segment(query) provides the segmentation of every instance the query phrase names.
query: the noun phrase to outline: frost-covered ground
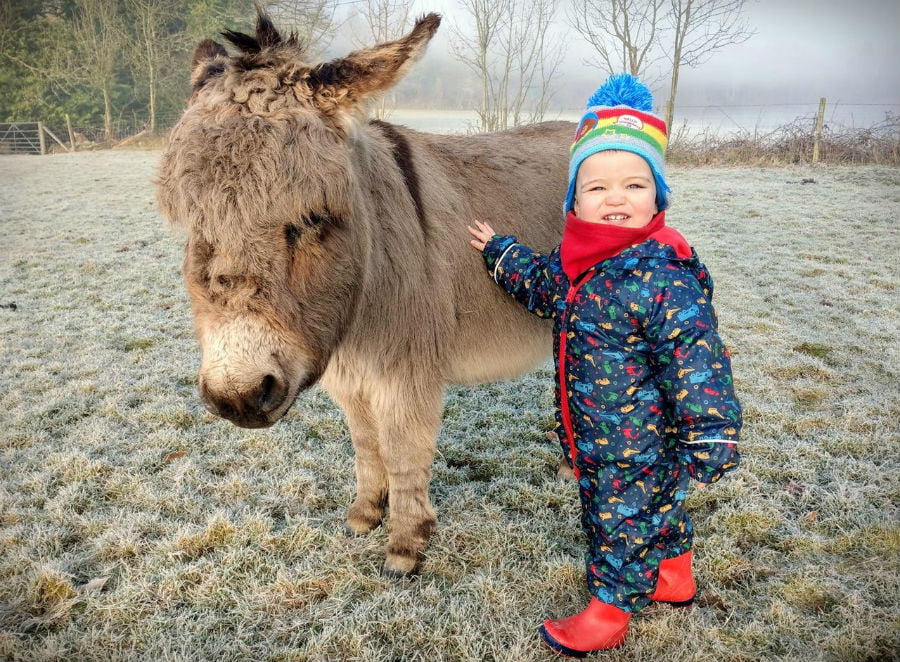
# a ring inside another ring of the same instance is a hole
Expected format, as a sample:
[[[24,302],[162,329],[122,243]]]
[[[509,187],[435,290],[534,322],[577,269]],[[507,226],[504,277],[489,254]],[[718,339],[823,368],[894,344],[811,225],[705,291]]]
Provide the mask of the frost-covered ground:
[[[318,388],[301,398],[285,420],[269,430],[240,430],[205,413],[196,396],[197,351],[180,276],[180,241],[157,215],[151,183],[157,152],[101,152],[37,157],[0,156],[0,660],[551,660],[534,633],[541,619],[580,610],[585,601],[575,489],[555,481],[556,448],[544,435],[551,427],[551,376],[546,368],[513,382],[449,391],[431,489],[440,522],[418,581],[395,583],[379,577],[385,531],[355,539],[344,534],[343,517],[353,495],[352,449],[342,415]],[[634,620],[629,643],[606,660],[884,660],[900,658],[900,474],[900,174],[892,168],[675,169],[670,178],[677,195],[669,220],[692,240],[714,275],[722,335],[732,349],[738,387],[745,410],[744,465],[738,473],[689,497],[697,526],[698,608],[685,613],[654,605]]]

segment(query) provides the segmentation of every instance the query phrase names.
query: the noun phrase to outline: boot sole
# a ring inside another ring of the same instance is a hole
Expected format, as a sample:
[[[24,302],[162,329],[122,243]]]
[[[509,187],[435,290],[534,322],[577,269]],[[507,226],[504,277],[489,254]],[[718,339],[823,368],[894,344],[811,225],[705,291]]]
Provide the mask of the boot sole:
[[[690,608],[694,604],[695,598],[690,598],[689,600],[676,602],[672,601],[653,601],[659,604],[665,604],[670,606],[674,608],[680,608],[685,609]]]
[[[619,643],[611,647],[587,651],[582,651],[570,648],[556,641],[547,631],[545,627],[542,625],[537,628],[543,643],[556,653],[562,656],[570,658],[581,659],[604,650],[609,650],[621,647],[623,643]]]
[[[701,594],[698,589],[693,596],[686,600],[682,601],[654,600],[651,598],[652,602],[660,604],[665,604],[675,608],[687,609],[692,607],[696,599]]]

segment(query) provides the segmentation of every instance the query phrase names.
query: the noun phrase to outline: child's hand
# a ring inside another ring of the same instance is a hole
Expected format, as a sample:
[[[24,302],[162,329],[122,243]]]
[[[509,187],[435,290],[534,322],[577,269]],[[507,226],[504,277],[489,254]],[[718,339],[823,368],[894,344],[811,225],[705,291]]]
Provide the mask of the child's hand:
[[[470,233],[476,239],[470,240],[470,244],[479,251],[483,251],[486,244],[496,233],[489,224],[476,220],[475,222],[477,229],[468,226],[467,228]]]

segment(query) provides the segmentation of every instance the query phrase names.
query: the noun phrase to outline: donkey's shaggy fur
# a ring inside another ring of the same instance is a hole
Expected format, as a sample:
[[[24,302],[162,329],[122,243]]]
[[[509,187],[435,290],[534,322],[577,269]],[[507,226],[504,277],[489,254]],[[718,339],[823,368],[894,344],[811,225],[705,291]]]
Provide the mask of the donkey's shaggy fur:
[[[407,37],[352,53],[344,59],[308,65],[295,38],[283,39],[265,16],[260,15],[256,36],[225,33],[240,52],[231,56],[216,42],[202,41],[194,56],[192,78],[194,92],[187,110],[171,135],[160,168],[157,199],[168,218],[188,231],[184,270],[201,346],[200,392],[209,409],[241,426],[273,425],[287,410],[300,391],[319,380],[346,413],[356,453],[357,497],[347,515],[350,527],[361,533],[378,526],[388,505],[391,517],[385,572],[413,572],[436,519],[427,494],[445,383],[469,383],[518,375],[550,355],[549,327],[503,295],[485,272],[479,255],[469,247],[466,225],[480,218],[532,245],[549,249],[559,238],[563,219],[559,209],[566,183],[566,151],[574,126],[564,123],[549,123],[496,134],[471,137],[434,136],[363,118],[367,98],[390,87],[422,53],[441,20],[432,13],[419,20]]]

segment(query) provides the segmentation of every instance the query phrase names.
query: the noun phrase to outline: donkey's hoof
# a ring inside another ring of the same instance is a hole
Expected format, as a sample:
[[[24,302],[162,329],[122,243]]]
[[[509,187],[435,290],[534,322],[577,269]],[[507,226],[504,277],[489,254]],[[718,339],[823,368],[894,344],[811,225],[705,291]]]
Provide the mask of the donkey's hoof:
[[[411,580],[417,579],[417,574],[414,572],[404,572],[388,569],[386,566],[382,568],[382,577],[389,581],[396,582]]]
[[[406,556],[393,554],[388,554],[382,569],[382,576],[386,578],[394,580],[407,579],[415,576],[418,569],[418,559]]]
[[[575,474],[573,470],[569,465],[565,458],[560,460],[557,472],[557,479],[562,482],[567,482],[576,480]]]
[[[350,508],[347,518],[347,527],[354,535],[364,535],[369,533],[381,525],[383,517],[383,510],[367,507],[358,507],[355,505]]]
[[[358,518],[348,518],[346,524],[346,530],[351,534],[355,536],[361,536],[366,535],[381,525],[381,520],[361,520]]]
[[[389,581],[396,582],[410,581],[418,578],[418,567],[414,567],[412,570],[406,571],[389,568],[386,561],[384,565],[381,569],[381,576]]]

